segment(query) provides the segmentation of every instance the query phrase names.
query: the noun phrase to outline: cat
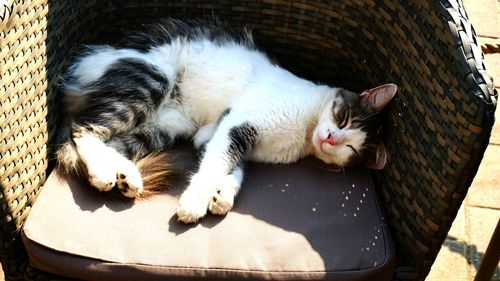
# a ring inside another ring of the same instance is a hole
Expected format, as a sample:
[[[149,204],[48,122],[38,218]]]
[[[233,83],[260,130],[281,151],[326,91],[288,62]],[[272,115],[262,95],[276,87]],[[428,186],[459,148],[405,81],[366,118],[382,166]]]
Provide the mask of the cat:
[[[120,45],[91,45],[78,55],[61,79],[67,123],[60,137],[62,144],[57,153],[58,163],[65,172],[76,174],[84,174],[90,184],[100,191],[108,191],[116,187],[124,196],[134,198],[144,192],[146,173],[141,171],[151,165],[158,167],[156,178],[162,177],[162,167],[168,167],[168,162],[150,153],[165,150],[179,139],[192,139],[195,147],[203,150],[198,170],[191,178],[188,186],[182,194],[176,212],[179,222],[195,223],[209,212],[222,216],[231,210],[243,180],[243,162],[248,160],[271,163],[291,163],[311,154],[325,162],[345,167],[359,162],[373,169],[382,169],[386,162],[386,151],[378,136],[379,124],[375,116],[395,96],[397,85],[387,84],[358,93],[305,80],[284,69],[257,48],[249,30],[234,31],[218,20],[194,20],[186,21],[170,19],[150,25],[143,31],[133,33]]]

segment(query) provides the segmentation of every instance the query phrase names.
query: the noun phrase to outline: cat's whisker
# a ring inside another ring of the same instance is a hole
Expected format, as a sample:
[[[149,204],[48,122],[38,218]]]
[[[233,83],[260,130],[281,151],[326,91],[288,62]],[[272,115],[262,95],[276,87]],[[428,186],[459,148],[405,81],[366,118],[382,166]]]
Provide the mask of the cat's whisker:
[[[360,154],[358,152],[353,146],[349,145],[347,145],[353,152],[357,158],[361,158]]]
[[[379,112],[375,112],[361,116],[361,120],[360,118],[361,121],[365,121],[370,118],[377,115],[378,113]]]

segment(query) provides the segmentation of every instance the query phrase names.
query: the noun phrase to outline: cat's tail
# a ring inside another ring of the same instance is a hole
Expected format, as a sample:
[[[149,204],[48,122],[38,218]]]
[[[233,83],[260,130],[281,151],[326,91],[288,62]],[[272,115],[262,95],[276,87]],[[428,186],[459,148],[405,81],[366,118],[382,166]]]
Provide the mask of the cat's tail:
[[[140,159],[134,159],[133,161],[141,173],[143,184],[143,192],[138,197],[138,199],[147,198],[151,196],[165,191],[173,187],[174,184],[180,174],[180,169],[171,163],[174,162],[171,155],[166,151],[157,152],[151,153]]]

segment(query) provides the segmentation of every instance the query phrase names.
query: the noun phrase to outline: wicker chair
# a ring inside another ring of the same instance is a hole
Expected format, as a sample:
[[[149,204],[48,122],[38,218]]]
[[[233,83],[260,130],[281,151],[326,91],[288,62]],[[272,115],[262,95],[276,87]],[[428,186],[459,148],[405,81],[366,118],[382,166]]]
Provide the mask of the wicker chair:
[[[263,0],[259,1],[96,1],[33,0],[16,2],[7,0],[7,7],[0,9],[0,185],[0,207],[2,214],[0,229],[0,258],[7,280],[44,280],[52,276],[30,267],[19,234],[28,213],[53,166],[54,137],[61,119],[56,85],[58,76],[68,65],[75,47],[83,43],[108,41],[125,28],[149,22],[159,17],[198,17],[214,13],[224,21],[242,23],[252,28],[257,41],[285,67],[303,76],[356,90],[390,81],[400,85],[400,92],[383,117],[385,142],[391,156],[385,169],[375,174],[378,191],[383,200],[389,226],[396,244],[398,264],[394,280],[423,280],[427,275],[474,177],[487,145],[493,123],[496,100],[490,78],[486,73],[474,31],[468,22],[462,3],[452,0],[426,1],[374,1],[370,0],[306,1]]]

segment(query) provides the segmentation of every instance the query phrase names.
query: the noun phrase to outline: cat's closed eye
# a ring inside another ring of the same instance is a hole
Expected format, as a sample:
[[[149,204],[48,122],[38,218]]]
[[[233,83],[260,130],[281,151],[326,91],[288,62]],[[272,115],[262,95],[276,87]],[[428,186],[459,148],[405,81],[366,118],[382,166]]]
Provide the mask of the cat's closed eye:
[[[349,123],[349,120],[351,116],[351,111],[349,107],[348,107],[344,109],[339,109],[336,114],[335,117],[337,125],[338,128],[341,129],[345,128]]]

